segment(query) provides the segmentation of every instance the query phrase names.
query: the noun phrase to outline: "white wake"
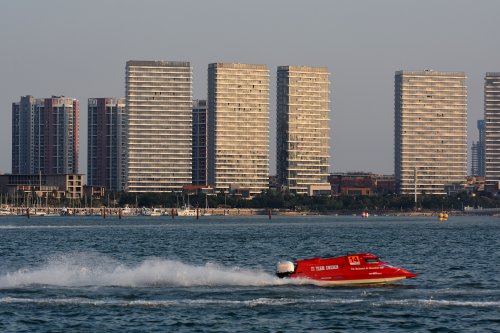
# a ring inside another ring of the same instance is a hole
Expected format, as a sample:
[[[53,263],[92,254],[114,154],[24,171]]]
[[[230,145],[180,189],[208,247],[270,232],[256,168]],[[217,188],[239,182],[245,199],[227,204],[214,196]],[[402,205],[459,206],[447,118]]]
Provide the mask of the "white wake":
[[[101,255],[80,254],[55,256],[39,267],[21,269],[0,275],[0,289],[35,285],[64,286],[70,287],[93,286],[120,286],[129,287],[172,286],[184,287],[197,286],[265,286],[289,284],[298,284],[302,281],[293,281],[280,279],[269,273],[260,270],[235,267],[227,267],[212,263],[207,263],[203,265],[191,265],[179,261],[155,258],[145,260],[135,265],[127,265]]]

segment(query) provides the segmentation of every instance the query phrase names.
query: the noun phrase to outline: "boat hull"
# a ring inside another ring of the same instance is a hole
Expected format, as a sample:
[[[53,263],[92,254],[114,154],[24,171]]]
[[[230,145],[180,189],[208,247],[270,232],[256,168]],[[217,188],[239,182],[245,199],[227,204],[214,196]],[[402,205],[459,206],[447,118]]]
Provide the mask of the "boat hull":
[[[320,286],[350,286],[373,285],[379,285],[390,284],[402,280],[406,279],[406,277],[394,277],[392,278],[381,278],[363,279],[341,280],[323,280],[303,279],[308,283]]]

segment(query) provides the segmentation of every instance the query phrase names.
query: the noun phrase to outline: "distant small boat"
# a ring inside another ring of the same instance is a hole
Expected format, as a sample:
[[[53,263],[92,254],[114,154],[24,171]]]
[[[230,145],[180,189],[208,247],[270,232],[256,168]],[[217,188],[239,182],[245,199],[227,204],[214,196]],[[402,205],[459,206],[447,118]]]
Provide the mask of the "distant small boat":
[[[369,213],[365,211],[366,212],[362,212],[361,217],[364,218],[368,218],[369,217]]]
[[[10,210],[6,208],[2,208],[1,210],[0,208],[0,216],[7,216],[14,215]]]
[[[39,210],[31,208],[29,210],[29,215],[32,216],[46,216],[46,212],[38,209]]]
[[[161,216],[163,215],[163,211],[162,213],[161,209],[154,209],[152,210],[151,211],[150,217],[151,216]]]
[[[141,210],[140,215],[145,216],[151,216],[152,212],[151,210],[145,207],[142,207]]]
[[[125,205],[125,206],[121,211],[122,216],[129,216],[134,215],[134,213],[132,209],[127,205]]]
[[[151,216],[156,217],[164,215],[161,209],[155,208],[151,209],[143,207],[141,210],[141,215],[146,216]]]
[[[182,206],[181,208],[177,210],[177,215],[180,216],[196,216],[197,214],[197,213],[196,209],[195,209],[190,206]]]

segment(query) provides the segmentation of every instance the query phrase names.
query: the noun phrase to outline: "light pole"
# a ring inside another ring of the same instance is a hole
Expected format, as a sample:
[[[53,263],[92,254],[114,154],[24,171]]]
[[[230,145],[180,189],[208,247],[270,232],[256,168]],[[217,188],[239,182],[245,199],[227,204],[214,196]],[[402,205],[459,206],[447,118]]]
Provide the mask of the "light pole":
[[[225,198],[224,203],[224,215],[226,215],[226,207],[227,195],[225,191],[224,192],[224,200]]]
[[[416,211],[418,207],[417,206],[417,167],[414,167],[414,199],[415,205],[415,209]]]

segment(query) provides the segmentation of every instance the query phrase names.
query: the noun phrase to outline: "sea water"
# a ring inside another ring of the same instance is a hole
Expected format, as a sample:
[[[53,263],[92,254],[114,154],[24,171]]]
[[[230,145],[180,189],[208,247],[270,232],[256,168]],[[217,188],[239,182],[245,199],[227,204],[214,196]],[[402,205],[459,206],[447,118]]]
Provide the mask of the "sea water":
[[[500,332],[500,219],[492,217],[452,217],[446,222],[440,222],[434,217],[335,217],[323,216],[301,217],[212,217],[193,218],[143,217],[116,218],[82,217],[0,217],[0,332],[123,332],[127,331],[218,332],[283,332],[287,331],[328,332],[420,332]],[[277,260],[335,256],[357,252],[371,252],[391,264],[419,274],[416,278],[385,286],[355,287],[319,287],[299,281],[275,278],[274,271]]]

